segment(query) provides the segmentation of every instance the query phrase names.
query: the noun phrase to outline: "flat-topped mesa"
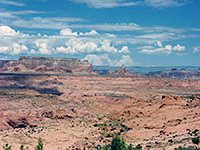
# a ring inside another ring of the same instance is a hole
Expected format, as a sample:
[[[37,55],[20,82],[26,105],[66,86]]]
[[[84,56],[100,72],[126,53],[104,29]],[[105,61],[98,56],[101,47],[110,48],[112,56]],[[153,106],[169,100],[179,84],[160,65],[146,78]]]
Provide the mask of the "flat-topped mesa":
[[[17,61],[9,61],[8,63],[4,64],[4,66],[1,70],[1,71],[5,71],[9,72],[9,71],[13,72],[13,70],[20,70],[20,72],[22,72],[24,71],[21,69],[16,69],[16,67],[20,66],[20,68],[22,68],[23,65],[25,69],[24,70],[26,72],[33,72],[48,73],[53,72],[57,73],[61,73],[80,72],[93,73],[93,69],[92,64],[91,64],[87,61],[82,61],[78,60],[75,58],[62,58],[44,57],[25,56],[21,56]]]
[[[43,65],[47,67],[52,67],[54,62],[54,58],[52,57],[42,57],[26,56],[22,56],[18,59],[17,63],[18,62],[23,65],[28,69],[33,69],[39,66]]]

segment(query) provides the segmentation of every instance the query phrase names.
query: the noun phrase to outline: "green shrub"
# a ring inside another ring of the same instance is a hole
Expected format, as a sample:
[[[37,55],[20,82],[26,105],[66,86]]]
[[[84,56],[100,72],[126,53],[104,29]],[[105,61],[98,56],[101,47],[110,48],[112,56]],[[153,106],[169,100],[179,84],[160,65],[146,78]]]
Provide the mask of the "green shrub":
[[[128,150],[134,150],[134,149],[131,144],[130,144],[127,149]]]
[[[109,143],[107,146],[106,144],[103,148],[103,150],[111,150],[111,145]]]
[[[3,149],[6,150],[12,150],[11,146],[10,146],[7,144],[6,143],[4,147],[3,145]]]
[[[29,150],[28,146],[27,149],[26,147],[25,149],[23,143],[20,147],[20,150]]]
[[[95,127],[100,126],[97,124],[92,125]]]
[[[43,150],[43,143],[41,137],[39,137],[38,142],[38,144],[35,148],[35,150]]]
[[[179,146],[180,147],[173,149],[176,150],[196,150],[196,148],[191,146],[187,147],[183,147]]]
[[[112,140],[111,143],[111,150],[125,150],[126,148],[125,141],[124,140],[119,137],[121,136],[115,135],[114,135]]]
[[[106,137],[108,137],[108,138],[113,136],[111,134],[107,134]]]
[[[137,150],[141,150],[142,148],[142,147],[139,143],[136,147]]]
[[[192,138],[192,141],[193,143],[198,145],[199,143],[199,137],[195,137],[197,138]]]
[[[151,145],[146,145],[146,148],[151,148]]]
[[[173,143],[173,140],[171,139],[168,140],[169,143]]]

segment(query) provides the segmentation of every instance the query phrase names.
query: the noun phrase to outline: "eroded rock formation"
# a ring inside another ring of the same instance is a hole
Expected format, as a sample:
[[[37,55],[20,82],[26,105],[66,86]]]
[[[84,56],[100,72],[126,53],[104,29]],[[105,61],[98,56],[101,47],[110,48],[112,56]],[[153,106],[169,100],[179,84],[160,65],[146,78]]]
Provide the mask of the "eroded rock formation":
[[[114,74],[123,75],[131,75],[132,73],[127,69],[126,68],[123,64],[121,68],[114,71]]]

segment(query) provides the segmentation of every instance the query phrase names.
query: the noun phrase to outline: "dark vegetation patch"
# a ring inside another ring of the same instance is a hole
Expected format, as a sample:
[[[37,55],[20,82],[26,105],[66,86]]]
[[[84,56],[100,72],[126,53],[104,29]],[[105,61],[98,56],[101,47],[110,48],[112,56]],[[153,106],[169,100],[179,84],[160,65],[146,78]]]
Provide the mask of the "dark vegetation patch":
[[[104,96],[108,97],[121,98],[131,98],[131,97],[125,94],[118,94],[112,93],[110,94],[104,94]]]
[[[1,86],[0,89],[16,89],[14,90],[21,89],[25,89],[34,90],[40,93],[41,94],[50,94],[59,96],[63,94],[64,93],[59,92],[57,89],[53,88],[37,88],[30,86],[25,85],[27,86],[19,86],[15,84],[12,85],[6,86]]]

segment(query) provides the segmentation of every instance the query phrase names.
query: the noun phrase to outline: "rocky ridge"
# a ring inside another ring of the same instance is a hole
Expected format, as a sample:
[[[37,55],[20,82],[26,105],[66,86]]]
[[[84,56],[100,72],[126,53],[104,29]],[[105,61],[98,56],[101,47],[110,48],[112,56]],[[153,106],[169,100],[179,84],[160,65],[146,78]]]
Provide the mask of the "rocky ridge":
[[[78,60],[75,58],[63,58],[43,57],[39,57],[25,56],[21,56],[18,60],[4,61],[0,61],[0,71],[3,72],[14,72],[12,73],[19,72],[26,72],[45,73],[70,73],[81,72],[85,72],[90,74],[93,73],[93,69],[92,64],[91,64],[86,60],[82,61]]]
[[[183,68],[179,70],[178,70],[175,68],[170,71],[168,72],[159,71],[151,72],[144,74],[147,76],[152,76],[162,78],[166,78],[181,79],[187,79],[196,78],[200,77],[200,69],[199,67],[198,71],[194,72],[188,71]]]

